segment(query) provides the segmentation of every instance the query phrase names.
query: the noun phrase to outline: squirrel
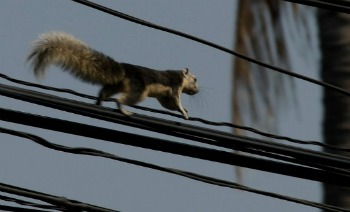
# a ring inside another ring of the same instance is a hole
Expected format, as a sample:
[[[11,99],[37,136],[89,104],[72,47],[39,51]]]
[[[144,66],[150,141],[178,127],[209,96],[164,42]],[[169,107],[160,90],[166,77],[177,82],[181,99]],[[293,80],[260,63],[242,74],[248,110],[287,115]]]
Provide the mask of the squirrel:
[[[181,105],[181,94],[184,93],[190,95],[198,94],[199,89],[196,77],[186,68],[182,70],[171,70],[161,71],[136,65],[125,63],[121,63],[102,53],[91,48],[81,41],[76,38],[72,35],[62,32],[49,32],[39,36],[38,40],[34,42],[34,46],[31,50],[27,60],[31,62],[34,73],[37,78],[44,75],[46,69],[51,65],[55,65],[70,73],[81,80],[89,83],[103,85],[99,93],[96,105],[101,105],[102,101],[115,94],[119,94],[116,98],[116,102],[120,112],[126,115],[131,115],[132,113],[124,109],[122,105],[134,105],[142,101],[147,97],[152,97],[157,99],[164,108],[171,110],[179,111],[185,119],[189,118],[187,110]]]

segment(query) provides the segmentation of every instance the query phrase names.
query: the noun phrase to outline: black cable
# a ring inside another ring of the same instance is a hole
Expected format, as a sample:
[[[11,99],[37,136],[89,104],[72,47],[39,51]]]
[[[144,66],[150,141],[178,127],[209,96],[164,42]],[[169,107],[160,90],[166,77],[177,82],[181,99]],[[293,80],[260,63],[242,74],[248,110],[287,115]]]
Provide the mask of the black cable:
[[[17,198],[10,197],[2,195],[0,195],[0,200],[14,203],[19,204],[24,206],[28,206],[43,209],[47,209],[63,211],[66,209],[64,207],[60,207],[49,205],[45,205],[31,202],[22,200]]]
[[[0,108],[0,114],[4,114],[0,118],[0,120],[46,129],[58,131],[91,138],[100,139],[112,142],[118,141],[118,143],[140,147],[160,151],[167,151],[174,149],[185,149],[175,145],[169,146],[164,149],[163,146],[167,141],[161,140],[154,141],[156,139],[123,132],[110,130],[74,122],[47,117]],[[320,169],[331,172],[350,176],[350,171],[339,169],[335,167],[330,167],[317,163],[318,164],[298,160],[288,157],[268,152],[266,152],[248,148],[238,150],[250,153],[287,162]],[[178,154],[183,154],[173,150],[171,153]],[[201,151],[188,149],[188,151],[194,151],[199,153]],[[203,155],[214,155],[211,153],[203,153]],[[244,158],[238,159],[236,160],[244,160]],[[261,164],[255,164],[259,167]],[[212,145],[216,145],[214,142]]]
[[[56,196],[49,194],[35,191],[18,187],[2,183],[0,183],[0,191],[2,192],[11,194],[28,198],[39,200],[59,207],[63,207],[69,211],[78,211],[99,212],[119,212],[114,210],[113,210],[81,202],[78,201]]]
[[[350,6],[349,2],[340,0],[282,0],[284,1],[311,6],[322,9],[330,10],[332,11],[350,14]]]
[[[211,160],[217,162],[224,162],[215,156],[215,152],[204,152],[199,149],[187,148],[188,147],[176,144],[177,143],[170,144],[170,142],[165,140],[155,139],[149,137],[141,136],[124,132],[86,125],[79,123],[47,117],[0,108],[0,120],[46,129],[92,138],[139,147],[176,154],[207,160]],[[345,170],[334,167],[324,166],[323,164],[315,163],[311,163],[306,161],[302,161],[281,155],[271,153],[247,148],[238,150],[262,156],[269,158],[273,158],[278,160],[292,163],[319,169],[334,173],[350,176],[350,171]],[[258,162],[252,162],[253,167],[244,162],[240,164],[232,164],[257,169],[257,168],[266,166],[279,168],[273,164],[261,164]],[[244,161],[246,158],[235,158],[236,161]],[[282,173],[287,174],[291,172],[298,172],[290,169],[288,173],[282,172]],[[188,154],[191,152],[195,152],[198,154]],[[207,157],[204,155],[210,155],[214,157]],[[188,153],[184,154],[185,149]],[[228,154],[227,157],[232,156]],[[224,163],[228,163],[226,160]]]
[[[347,0],[331,0],[333,1],[327,0],[318,0],[318,2],[330,3],[330,2],[337,5],[342,6],[349,8],[350,8],[350,2]]]
[[[1,205],[0,203],[0,210],[4,212],[4,211],[13,212],[53,212],[51,211],[46,210],[30,209],[21,207],[9,206]]]
[[[287,75],[318,85],[337,92],[350,97],[350,92],[336,86],[320,81],[311,78],[306,76],[277,67],[249,57],[241,54],[219,45],[191,35],[175,30],[165,27],[158,25],[152,23],[120,12],[86,0],[70,0],[78,3],[95,9],[126,20],[145,26],[155,29],[159,30],[195,41],[214,48],[233,55],[240,58],[245,60],[259,65],[264,67]]]
[[[267,137],[275,139],[288,141],[293,143],[307,145],[314,145],[322,147],[329,150],[350,152],[350,148],[345,148],[334,146],[320,142],[314,141],[305,141],[284,136],[281,136],[261,131],[250,127],[244,126],[239,125],[227,122],[216,122],[196,117],[190,117],[188,121],[195,121],[200,122],[204,124],[215,126],[224,126],[232,128],[236,128],[248,131]],[[12,82],[23,85],[58,92],[71,94],[80,97],[96,101],[97,97],[85,94],[80,93],[70,89],[51,87],[29,82],[16,79],[10,77],[4,74],[0,73],[0,77],[9,81]],[[184,118],[182,116],[174,113],[162,110],[154,109],[135,105],[130,107],[141,110],[160,114],[167,115],[179,118]],[[105,100],[108,101],[116,101],[112,97]]]
[[[262,195],[280,199],[297,203],[331,211],[350,211],[346,209],[324,204],[314,202],[291,197],[281,195],[273,193],[250,188],[236,183],[233,183],[219,179],[180,170],[176,169],[163,167],[148,163],[140,161],[124,158],[108,153],[98,150],[87,148],[74,148],[56,144],[47,141],[38,136],[18,131],[2,128],[0,128],[3,132],[6,131],[10,134],[16,136],[22,137],[33,141],[45,147],[59,151],[75,154],[79,154],[93,156],[108,158],[114,160],[120,161],[139,166],[177,175],[189,178],[195,180],[219,186],[237,189],[246,191],[251,192]],[[0,188],[1,190],[1,183]]]
[[[259,139],[252,138],[234,135],[228,133],[215,130],[167,120],[141,115],[126,116],[112,110],[98,106],[80,102],[42,93],[0,84],[0,94],[9,97],[61,110],[90,117],[111,122],[116,123],[173,136],[188,139],[199,142],[237,150],[254,149],[288,156],[300,160],[309,161],[307,162],[322,164],[326,166],[348,169],[350,169],[350,161],[348,157],[326,153],[319,152],[266,141]]]
[[[73,122],[36,115],[27,114],[5,109],[0,109],[0,119],[6,121],[23,124],[28,126],[37,127],[92,138],[138,147],[180,155],[194,158],[216,162],[225,164],[241,166],[254,169],[312,180],[323,181],[325,180],[329,183],[339,183],[338,181],[348,182],[350,178],[349,173],[341,170],[314,169],[313,164],[308,164],[310,168],[304,167],[258,158],[237,154],[230,151],[226,151],[218,150],[181,143],[129,133]],[[11,132],[8,130],[0,130],[0,132]],[[304,166],[307,164],[300,163]],[[270,154],[266,156],[272,156]],[[291,161],[295,162],[299,161]]]

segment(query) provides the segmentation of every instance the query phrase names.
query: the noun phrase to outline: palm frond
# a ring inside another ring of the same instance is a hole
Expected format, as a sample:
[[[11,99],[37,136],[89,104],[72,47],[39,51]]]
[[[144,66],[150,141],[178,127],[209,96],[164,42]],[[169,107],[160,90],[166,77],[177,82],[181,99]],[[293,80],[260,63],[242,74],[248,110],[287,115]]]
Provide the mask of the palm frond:
[[[308,55],[314,55],[317,50],[317,43],[313,41],[316,36],[313,36],[312,23],[315,19],[315,14],[312,8],[277,0],[239,0],[238,16],[235,46],[236,51],[267,63],[287,69],[295,70],[295,60],[303,60],[311,64],[316,64],[311,61],[317,57]],[[266,129],[264,130],[272,130],[276,128],[276,116],[284,104],[289,98],[296,99],[293,93],[294,87],[294,83],[292,79],[281,74],[270,71],[262,67],[252,64],[240,59],[235,59],[233,69],[233,95],[232,99],[233,113],[233,122],[239,124],[248,123],[252,125],[257,125]]]

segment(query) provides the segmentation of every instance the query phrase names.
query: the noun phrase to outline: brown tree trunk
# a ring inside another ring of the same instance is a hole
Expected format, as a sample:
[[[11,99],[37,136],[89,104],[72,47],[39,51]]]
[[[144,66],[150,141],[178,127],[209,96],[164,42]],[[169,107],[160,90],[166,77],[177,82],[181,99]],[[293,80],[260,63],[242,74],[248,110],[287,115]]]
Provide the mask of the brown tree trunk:
[[[321,75],[323,80],[346,90],[350,91],[350,15],[320,10],[318,16],[321,52],[322,56],[321,67]],[[331,145],[350,148],[350,98],[341,94],[325,89],[323,99],[324,110],[323,131],[324,142]],[[350,209],[350,189],[326,184],[323,185],[324,193],[324,203]],[[350,156],[350,153],[338,152],[330,152],[336,154],[340,154]]]

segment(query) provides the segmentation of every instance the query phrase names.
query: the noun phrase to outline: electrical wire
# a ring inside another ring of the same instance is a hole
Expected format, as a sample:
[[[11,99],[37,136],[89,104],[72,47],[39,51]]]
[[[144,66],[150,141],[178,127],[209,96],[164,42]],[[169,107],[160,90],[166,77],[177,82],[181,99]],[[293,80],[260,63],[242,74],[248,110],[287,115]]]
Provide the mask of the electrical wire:
[[[239,143],[241,138],[246,138],[244,137],[236,136],[226,133],[213,130],[171,121],[167,121],[155,118],[150,118],[146,116],[137,115],[131,116],[125,116],[115,112],[112,110],[97,106],[66,99],[54,96],[32,91],[20,89],[9,86],[0,85],[0,94],[10,97],[46,106],[95,118],[116,123],[122,124],[133,127],[136,127],[161,133],[169,127],[172,132],[171,135],[178,136],[187,139],[191,139],[195,140],[200,136],[207,140],[211,139],[218,140],[217,138],[213,137],[213,133],[228,141],[226,144],[222,143],[224,147],[232,148],[232,145],[240,145],[244,146],[251,145],[257,147],[255,148],[270,151],[269,147],[278,152],[283,153],[279,151],[279,147],[285,147],[285,150],[296,150],[301,148],[297,148],[260,140],[250,138],[248,139],[254,143]],[[333,159],[341,156],[330,155]],[[179,130],[182,133],[176,133],[174,129]],[[312,154],[317,154],[314,150]],[[316,159],[322,161],[322,158]],[[327,153],[317,153],[319,154],[325,154]],[[348,160],[345,156],[344,159]],[[229,138],[235,138],[232,140]]]
[[[7,109],[0,108],[1,120],[24,125],[62,132],[85,137],[92,138],[128,145],[176,154],[218,162],[232,163],[228,161],[217,160],[220,158],[215,156],[216,152],[204,152],[196,147],[192,148],[188,148],[189,146],[178,144],[164,140],[154,139],[149,137],[112,130],[74,122],[36,115]],[[335,167],[325,166],[319,163],[311,163],[307,161],[299,160],[285,156],[268,152],[252,149],[245,147],[244,149],[238,148],[240,151],[244,151],[253,154],[262,156],[267,158],[271,158],[286,162],[292,163],[319,169],[334,173],[350,176],[350,171]],[[255,165],[252,166],[243,162],[240,164],[232,164],[235,165],[264,170],[263,166],[274,167],[273,172],[275,168],[279,170],[279,164],[267,164],[261,163],[259,161],[251,163]],[[295,172],[296,174],[299,170],[291,170],[292,166],[288,168],[285,168],[288,172],[280,172],[280,174],[289,174]],[[233,159],[237,161],[244,161],[245,158],[240,157]],[[182,153],[186,150],[188,152],[196,152],[197,154]],[[236,155],[228,154],[224,153],[229,157],[233,156],[236,157]],[[212,157],[206,157],[206,155],[210,155]],[[231,149],[226,150],[231,152]],[[253,159],[248,157],[249,160]]]
[[[0,195],[0,200],[14,203],[19,204],[23,206],[28,206],[36,208],[44,209],[48,209],[55,210],[65,211],[66,208],[62,207],[60,207],[49,205],[45,205],[31,202],[22,200],[17,198],[10,197],[2,195]]]
[[[331,10],[337,12],[345,13],[350,14],[350,6],[349,2],[342,0],[282,0],[285,1],[300,4],[304,5],[311,6],[322,9]]]
[[[350,2],[347,0],[332,0],[331,2],[340,6],[345,6],[349,8],[350,8]],[[323,2],[328,3],[331,1],[327,0],[318,0],[319,2]]]
[[[242,190],[262,195],[280,199],[297,203],[321,209],[325,209],[331,211],[350,211],[350,210],[343,208],[333,206],[314,202],[286,196],[273,193],[250,188],[239,184],[226,181],[206,176],[177,169],[164,167],[140,161],[125,158],[98,150],[89,148],[75,147],[69,147],[52,143],[42,138],[35,135],[18,131],[2,128],[0,126],[0,131],[7,133],[34,141],[36,143],[51,149],[68,153],[102,157],[139,166],[156,170],[181,176],[195,180],[219,186],[236,189]],[[1,183],[0,188],[1,190]]]
[[[338,87],[325,82],[324,82],[299,74],[268,64],[256,59],[254,59],[224,47],[186,33],[185,33],[155,24],[126,14],[87,0],[70,0],[72,1],[89,7],[103,12],[123,19],[135,23],[155,29],[186,38],[191,40],[214,48],[233,55],[240,58],[250,62],[278,72],[287,75],[315,84],[334,91],[344,95],[350,97],[350,92]]]
[[[73,200],[48,194],[18,187],[10,185],[4,183],[0,183],[0,191],[6,193],[33,199],[39,200],[50,204],[55,205],[59,208],[63,207],[64,208],[68,211],[78,211],[99,212],[118,212],[118,211],[105,208]]]
[[[265,171],[312,180],[326,182],[333,184],[340,184],[346,187],[350,179],[349,171],[344,170],[340,170],[335,167],[325,167],[321,165],[306,162],[302,162],[278,155],[274,158],[294,163],[298,163],[303,167],[290,164],[242,155],[234,153],[230,150],[226,151],[213,149],[176,142],[129,133],[89,125],[63,120],[20,112],[4,109],[0,109],[0,120],[8,121],[13,123],[17,123],[71,134],[91,138],[138,147],[175,154],[214,162],[245,167]],[[262,156],[269,157],[276,156],[265,152]],[[310,166],[308,168],[303,166]]]
[[[228,133],[215,130],[172,121],[165,120],[153,117],[135,114],[132,116],[126,116],[114,110],[109,109],[98,106],[67,99],[38,92],[2,85],[0,83],[0,95],[25,101],[73,113],[114,123],[121,124],[128,126],[178,137],[221,147],[245,151],[251,149],[255,149],[276,154],[280,154],[294,158],[298,160],[302,160],[314,163],[322,164],[326,166],[348,169],[350,168],[350,161],[348,157],[299,148],[248,137],[232,135]]]
[[[279,140],[283,140],[294,143],[298,144],[319,146],[329,150],[338,151],[350,152],[350,148],[345,148],[334,146],[320,142],[316,141],[307,141],[291,138],[290,137],[277,135],[265,132],[249,127],[235,124],[227,122],[216,122],[196,117],[190,117],[188,121],[195,121],[200,122],[204,124],[215,126],[224,126],[232,128],[236,128],[252,132],[259,135]],[[96,101],[97,97],[77,92],[73,90],[69,89],[52,87],[50,86],[46,86],[17,79],[12,78],[4,74],[0,73],[0,77],[11,82],[31,87],[34,87],[46,90],[54,91],[56,92],[72,94],[72,95]],[[162,110],[154,109],[135,105],[130,107],[140,110],[171,116],[179,118],[182,118],[182,116],[174,113]],[[116,101],[112,97],[105,100],[108,101]]]
[[[0,203],[0,210],[4,212],[4,211],[15,212],[53,212],[51,211],[46,210],[30,209],[21,207],[9,206],[1,205]]]

